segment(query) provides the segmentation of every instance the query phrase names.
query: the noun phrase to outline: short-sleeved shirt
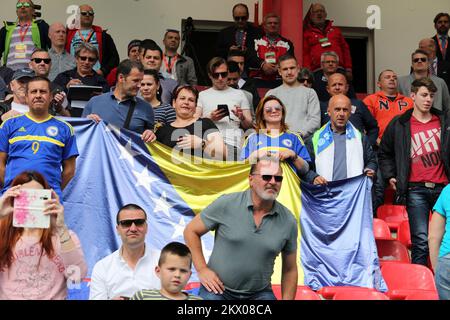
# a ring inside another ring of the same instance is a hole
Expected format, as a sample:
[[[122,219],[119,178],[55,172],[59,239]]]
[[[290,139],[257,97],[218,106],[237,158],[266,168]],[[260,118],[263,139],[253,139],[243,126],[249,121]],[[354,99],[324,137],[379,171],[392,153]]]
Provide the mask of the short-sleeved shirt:
[[[176,119],[176,113],[174,108],[169,104],[163,104],[161,105],[153,108],[154,112],[155,120],[155,125],[158,126],[164,126],[169,125],[175,121]]]
[[[130,99],[119,102],[114,95],[113,91],[92,98],[88,103],[83,111],[82,117],[86,117],[91,114],[96,114],[103,120],[113,125],[123,128],[125,124],[130,106],[131,106],[132,100]],[[154,126],[154,115],[153,108],[147,102],[137,96],[135,99],[135,108],[130,123],[129,130],[142,134],[146,130],[153,130]]]
[[[6,167],[4,190],[8,189],[12,181],[16,176],[24,171],[31,170],[40,172],[47,180],[50,186],[61,196],[61,166],[65,160],[78,156],[78,151],[74,131],[71,125],[50,115],[46,121],[36,121],[28,114],[24,114],[10,119],[4,122],[0,127],[0,152],[8,153],[8,159]]]
[[[98,51],[99,49],[99,45],[96,34],[93,29],[89,30],[79,30],[77,31],[72,39],[70,50],[70,55],[75,56],[76,49],[77,49],[82,42],[87,42],[94,46]],[[99,70],[101,66],[99,61],[97,61],[93,68],[95,71]],[[80,35],[81,32],[81,37]]]
[[[251,189],[245,192],[230,194],[222,196],[201,212],[200,216],[207,229],[215,231],[214,249],[208,263],[209,268],[216,272],[223,282],[226,289],[234,293],[249,294],[261,291],[270,286],[276,257],[281,253],[290,254],[297,251],[297,224],[293,214],[285,207],[276,200],[272,210],[264,217],[260,226],[256,227],[253,216],[253,205],[251,197]]]
[[[436,212],[442,216],[446,219],[445,231],[442,242],[440,248],[439,257],[443,257],[450,254],[450,186],[447,186],[442,192],[433,209]]]
[[[133,297],[129,300],[173,300],[169,298],[161,294],[162,293],[158,290],[142,290],[140,291],[135,293]],[[185,301],[186,300],[202,300],[202,298],[198,296],[192,295],[186,292],[182,292],[186,297]]]

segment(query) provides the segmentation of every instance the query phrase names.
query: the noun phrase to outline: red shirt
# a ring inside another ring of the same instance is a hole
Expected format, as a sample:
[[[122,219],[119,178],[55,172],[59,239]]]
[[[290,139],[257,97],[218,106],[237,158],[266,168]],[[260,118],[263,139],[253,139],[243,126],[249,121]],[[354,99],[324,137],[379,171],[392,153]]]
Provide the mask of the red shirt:
[[[441,159],[441,126],[439,118],[435,116],[427,123],[421,123],[412,115],[411,122],[411,135],[412,139],[411,152],[411,172],[409,182],[429,182],[443,184],[447,184],[448,180],[445,174],[444,165]]]

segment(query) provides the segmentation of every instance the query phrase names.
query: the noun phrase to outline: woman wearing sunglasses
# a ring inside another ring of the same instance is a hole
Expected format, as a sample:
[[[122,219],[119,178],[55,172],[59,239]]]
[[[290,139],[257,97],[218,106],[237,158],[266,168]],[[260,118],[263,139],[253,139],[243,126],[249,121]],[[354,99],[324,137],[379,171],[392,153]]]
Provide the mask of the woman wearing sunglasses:
[[[260,157],[269,156],[277,157],[281,161],[285,161],[291,166],[298,175],[308,182],[309,180],[309,168],[310,156],[300,136],[288,130],[288,127],[285,121],[286,113],[286,109],[281,100],[274,96],[266,96],[259,104],[256,111],[256,132],[248,137],[244,145],[241,155],[241,160],[247,160],[253,161]]]
[[[38,228],[16,227],[12,225],[31,214],[23,209],[18,209],[18,205],[24,205],[29,198],[24,196],[27,191],[49,189],[48,183],[42,175],[36,172],[23,172],[14,179],[12,186],[0,198],[0,300],[62,300],[67,298],[67,283],[80,283],[87,273],[87,268],[79,240],[75,233],[69,230],[64,221],[64,209],[56,193],[52,190],[52,199],[45,202],[44,215],[50,216],[50,228]]]

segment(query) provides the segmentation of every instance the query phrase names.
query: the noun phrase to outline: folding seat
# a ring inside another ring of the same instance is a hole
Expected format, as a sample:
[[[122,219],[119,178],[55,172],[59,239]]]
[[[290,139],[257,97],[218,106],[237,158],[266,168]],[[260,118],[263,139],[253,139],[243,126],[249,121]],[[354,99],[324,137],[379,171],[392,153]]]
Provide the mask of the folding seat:
[[[373,230],[375,239],[379,239],[390,240],[392,239],[391,231],[390,231],[389,227],[385,221],[380,219],[374,218],[373,221]]]
[[[388,205],[389,204],[393,205],[395,194],[395,192],[390,186],[386,188],[384,194],[384,204]]]
[[[321,300],[320,296],[315,292],[313,290],[306,286],[298,286],[297,289],[295,300]]]
[[[391,231],[397,232],[399,226],[403,221],[408,220],[408,216],[407,211],[405,206],[391,205],[381,205],[377,210],[377,218],[384,220],[388,225]]]
[[[343,293],[350,292],[371,292],[376,291],[375,289],[362,287],[346,286],[326,286],[328,287],[323,287],[316,292],[321,295],[323,298],[328,300],[333,299],[336,294],[338,293],[345,292]]]
[[[201,282],[190,282],[185,286],[184,290],[194,295],[198,295],[201,284]]]
[[[382,265],[386,262],[398,262],[409,263],[411,262],[408,250],[400,241],[396,240],[378,240],[377,238],[376,243],[378,252],[378,256]]]
[[[333,300],[390,300],[389,297],[382,293],[377,291],[360,291],[354,290],[356,291],[345,291],[339,292],[334,295]]]
[[[398,228],[397,239],[399,241],[409,249],[411,249],[412,244],[411,240],[411,236],[410,231],[409,221],[403,221]]]

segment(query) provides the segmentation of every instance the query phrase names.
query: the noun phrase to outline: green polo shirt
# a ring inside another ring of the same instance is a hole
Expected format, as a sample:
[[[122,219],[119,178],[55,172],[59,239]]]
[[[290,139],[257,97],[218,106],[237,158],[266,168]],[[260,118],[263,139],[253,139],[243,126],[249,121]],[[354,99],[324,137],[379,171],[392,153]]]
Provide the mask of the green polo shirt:
[[[211,269],[215,271],[223,282],[226,289],[236,293],[249,294],[263,290],[271,284],[271,279],[274,269],[275,258],[282,252],[289,254],[297,251],[297,224],[294,215],[285,207],[276,201],[271,212],[265,216],[259,228],[256,227],[253,217],[253,205],[251,197],[251,189],[245,192],[231,194],[222,196],[201,212],[200,216],[208,230],[215,230],[215,239],[214,248],[208,264]]]

